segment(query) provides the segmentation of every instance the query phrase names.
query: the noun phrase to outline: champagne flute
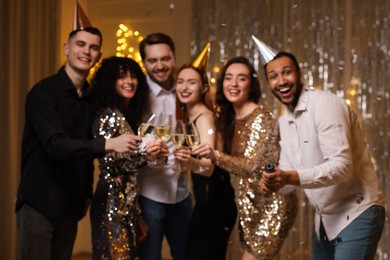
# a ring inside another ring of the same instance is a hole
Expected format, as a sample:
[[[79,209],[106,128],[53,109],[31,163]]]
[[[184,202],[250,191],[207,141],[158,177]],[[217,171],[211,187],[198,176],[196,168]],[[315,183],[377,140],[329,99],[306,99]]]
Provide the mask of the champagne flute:
[[[186,133],[186,142],[190,148],[192,148],[200,144],[200,138],[194,123],[193,122],[189,122],[191,123],[186,124],[186,129],[185,127]],[[200,173],[204,172],[208,170],[208,167],[204,167],[200,165],[196,173]],[[200,159],[200,156],[196,154],[195,158]]]
[[[138,128],[138,135],[142,137],[146,137],[150,136],[153,132],[155,127],[155,118],[156,116],[153,112],[149,117],[147,121],[141,124]]]
[[[138,135],[142,137],[143,138],[148,137],[155,131],[156,115],[153,113],[152,112],[146,121],[146,122],[141,123],[137,131]],[[151,166],[157,165],[156,164],[157,160],[156,159],[152,161],[148,161],[148,165]],[[146,155],[146,150],[145,153]]]
[[[159,116],[157,123],[155,127],[155,133],[156,137],[164,142],[166,142],[171,138],[172,126],[172,115],[170,114],[161,113]],[[161,160],[158,160],[157,165],[157,166],[161,166],[166,163],[164,163],[163,164]]]
[[[182,120],[178,119],[175,123],[173,128],[171,137],[172,141],[176,147],[181,146],[184,144],[185,140],[185,128],[184,124]],[[179,172],[186,170],[186,168],[180,163],[182,162],[179,162],[175,164],[174,169],[175,170]]]
[[[161,113],[159,116],[158,121],[156,125],[155,130],[156,137],[160,139],[165,142],[166,142],[171,138],[172,126],[172,116],[171,114],[167,114]]]

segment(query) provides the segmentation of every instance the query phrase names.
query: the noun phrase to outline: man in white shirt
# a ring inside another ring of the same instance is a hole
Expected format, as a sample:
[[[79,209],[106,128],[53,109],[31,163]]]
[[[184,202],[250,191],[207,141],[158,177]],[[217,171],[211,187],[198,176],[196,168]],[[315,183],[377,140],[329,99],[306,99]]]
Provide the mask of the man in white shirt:
[[[149,260],[161,260],[161,253],[163,236],[165,235],[170,246],[172,256],[174,260],[185,260],[188,233],[192,214],[192,204],[187,185],[188,183],[188,176],[178,173],[173,170],[175,159],[172,152],[175,147],[170,139],[167,143],[170,153],[168,159],[167,164],[161,168],[144,167],[140,172],[138,176],[138,183],[140,190],[140,196],[139,200],[145,222],[149,227],[149,232],[146,240],[140,246],[140,259]],[[175,46],[173,41],[168,35],[161,33],[155,33],[149,35],[141,42],[139,47],[144,67],[147,73],[147,80],[150,90],[150,97],[151,111],[157,115],[161,112],[169,114],[175,115],[175,87],[173,74],[175,65]]]
[[[267,82],[274,95],[286,106],[285,114],[279,119],[281,140],[281,153],[278,168],[272,173],[265,173],[259,183],[265,195],[273,191],[277,191],[286,185],[298,186],[302,188],[315,209],[315,224],[312,239],[312,258],[317,260],[328,259],[374,259],[378,242],[381,236],[385,219],[384,199],[374,167],[370,159],[369,151],[360,127],[356,113],[346,104],[344,100],[329,92],[304,88],[301,78],[301,73],[296,57],[289,53],[280,52],[264,65]]]

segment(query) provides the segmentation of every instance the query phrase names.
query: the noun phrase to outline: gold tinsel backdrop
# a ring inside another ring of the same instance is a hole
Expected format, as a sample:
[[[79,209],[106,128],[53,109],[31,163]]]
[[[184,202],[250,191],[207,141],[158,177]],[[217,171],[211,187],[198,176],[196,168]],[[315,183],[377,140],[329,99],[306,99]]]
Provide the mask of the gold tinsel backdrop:
[[[211,43],[209,70],[212,83],[219,74],[219,70],[228,59],[241,55],[250,59],[256,66],[262,86],[262,103],[279,115],[281,108],[265,85],[262,66],[255,46],[251,38],[252,34],[277,50],[289,51],[295,54],[303,70],[305,83],[315,88],[330,91],[342,97],[359,113],[364,131],[366,136],[388,205],[390,200],[389,176],[390,104],[390,0],[263,0],[195,0],[193,4],[191,55],[196,55],[207,42]],[[304,195],[300,193],[300,211],[295,224],[280,254],[279,259],[310,259],[312,213]],[[390,259],[390,233],[387,212],[385,227],[378,250],[376,259]],[[239,249],[236,241],[233,238],[229,251],[229,259],[238,259]]]

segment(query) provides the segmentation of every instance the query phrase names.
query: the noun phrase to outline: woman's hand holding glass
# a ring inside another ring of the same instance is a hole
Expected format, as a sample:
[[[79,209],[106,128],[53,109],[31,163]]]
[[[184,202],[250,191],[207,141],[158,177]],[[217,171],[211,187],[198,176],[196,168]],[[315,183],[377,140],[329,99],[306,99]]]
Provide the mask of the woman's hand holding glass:
[[[165,142],[169,140],[171,138],[172,126],[172,115],[168,114],[161,113],[159,116],[155,129],[155,133],[156,137],[160,139]]]
[[[147,160],[150,161],[154,161],[159,158],[164,158],[168,157],[169,153],[168,147],[165,145],[163,141],[159,139],[154,139],[156,140],[151,140],[146,143],[146,152]]]
[[[157,139],[158,140],[153,140],[147,141],[145,149],[147,159],[150,165],[155,165],[158,157],[167,156],[166,154],[166,150],[162,141]],[[155,113],[151,113],[147,120],[138,127],[138,135],[142,137],[142,138],[146,138],[150,136],[154,133],[157,121]]]
[[[202,144],[200,144],[196,146],[192,149],[192,154],[200,157],[203,158],[210,159],[213,163],[216,159],[215,154],[213,147],[206,143]]]
[[[174,167],[174,170],[181,172],[187,170],[187,168],[181,163],[186,162],[187,162],[190,157],[190,148],[182,145],[185,143],[185,126],[182,120],[176,120],[175,124],[174,125],[171,137],[173,144],[174,142],[175,148],[173,152],[177,161]]]
[[[137,136],[130,134],[124,133],[117,137],[108,139],[106,140],[105,149],[107,151],[113,151],[117,153],[127,153],[132,154],[138,151],[139,146],[142,140],[142,139]]]
[[[186,124],[186,141],[188,145],[191,149],[191,154],[196,158],[201,161],[201,157],[199,152],[197,152],[196,147],[200,145],[200,138],[194,123],[191,122],[191,123]],[[207,171],[209,167],[205,167],[201,165],[199,165],[198,169],[195,171],[194,172],[198,173],[202,173]]]
[[[158,117],[154,130],[155,135],[162,143],[161,152],[158,156],[156,160],[150,163],[151,166],[156,166],[158,167],[163,166],[166,164],[169,153],[167,145],[164,143],[167,141],[171,138],[172,126],[172,115],[163,113],[161,113]]]

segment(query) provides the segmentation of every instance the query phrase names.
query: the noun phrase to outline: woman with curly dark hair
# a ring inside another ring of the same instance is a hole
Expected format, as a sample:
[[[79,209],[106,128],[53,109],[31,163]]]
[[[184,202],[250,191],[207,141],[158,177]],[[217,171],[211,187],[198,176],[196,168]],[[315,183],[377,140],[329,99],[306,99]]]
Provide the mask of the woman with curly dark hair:
[[[141,124],[144,117],[150,113],[150,106],[148,97],[149,93],[149,88],[146,82],[146,78],[141,68],[137,62],[129,58],[115,57],[111,57],[103,60],[100,66],[96,72],[92,80],[92,85],[96,100],[96,110],[98,114],[109,107],[115,107],[125,116],[126,120],[130,125],[133,131],[136,132],[137,127]],[[125,77],[128,71],[132,77],[137,80],[137,88],[132,94],[132,91],[127,91],[131,94],[135,95],[130,98],[122,97],[115,86],[118,78]]]
[[[216,104],[219,108],[219,115],[217,121],[217,131],[222,144],[221,151],[209,149],[208,157],[218,166],[236,176],[233,182],[238,203],[239,229],[240,240],[243,251],[242,260],[272,259],[276,256],[294,221],[297,210],[297,200],[295,192],[285,195],[274,193],[268,197],[264,197],[258,188],[258,182],[261,177],[261,167],[268,163],[277,164],[279,155],[279,137],[277,121],[271,113],[258,105],[261,95],[260,86],[255,69],[246,57],[237,57],[228,61],[222,70],[217,83],[216,98]]]
[[[165,156],[167,152],[160,140],[150,140],[142,149],[140,146],[142,139],[134,133],[149,110],[148,97],[149,90],[146,81],[145,76],[137,62],[129,58],[111,57],[103,60],[92,81],[93,94],[96,99],[96,108],[97,116],[93,125],[93,132],[94,138],[103,138],[108,139],[126,133],[132,135],[133,139],[131,143],[131,153],[107,152],[99,161],[100,177],[93,198],[90,211],[92,229],[93,259],[138,259],[136,252],[136,243],[142,241],[146,236],[148,229],[141,216],[141,211],[138,204],[137,181],[138,169],[146,164],[147,159],[153,159],[157,156]]]

